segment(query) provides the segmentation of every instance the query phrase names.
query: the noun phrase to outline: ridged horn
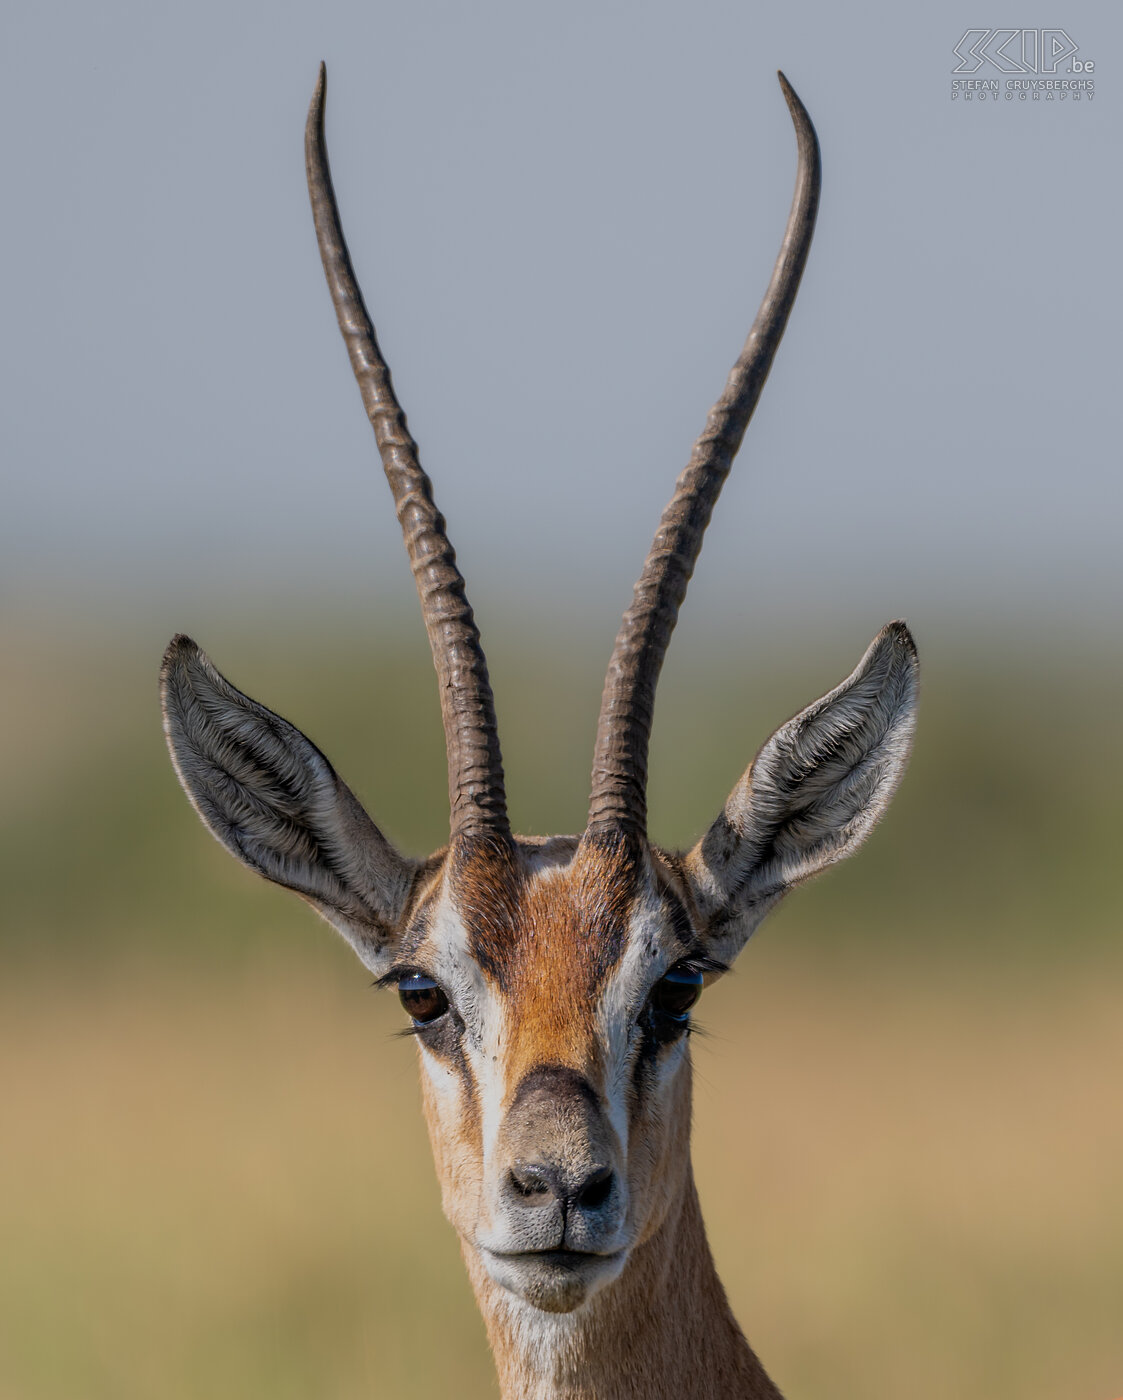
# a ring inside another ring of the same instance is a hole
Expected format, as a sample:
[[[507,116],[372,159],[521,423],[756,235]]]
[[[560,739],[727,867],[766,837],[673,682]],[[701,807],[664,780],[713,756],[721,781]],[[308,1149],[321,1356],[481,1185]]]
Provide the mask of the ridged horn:
[[[795,126],[799,156],[795,192],[781,249],[766,293],[741,353],[678,481],[670,504],[666,507],[616,640],[603,691],[594,758],[587,833],[618,831],[640,838],[646,836],[646,779],[655,690],[663,660],[714,506],[766,380],[798,289],[813,234],[821,186],[820,149],[813,125],[799,98],[782,73],[778,77]]]
[[[306,124],[305,153],[308,184],[319,249],[337,318],[389,483],[419,596],[439,683],[448,762],[452,836],[491,833],[509,836],[502,765],[493,697],[480,637],[442,517],[434,502],[431,481],[420,464],[417,447],[397,398],[351,263],[333,190],[324,135],[326,68],[322,63]]]

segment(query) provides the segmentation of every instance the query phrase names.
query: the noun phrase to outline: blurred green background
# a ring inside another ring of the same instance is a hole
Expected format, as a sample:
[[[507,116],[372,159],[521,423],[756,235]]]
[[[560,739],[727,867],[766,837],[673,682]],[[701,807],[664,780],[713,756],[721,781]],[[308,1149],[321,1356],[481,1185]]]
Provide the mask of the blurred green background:
[[[0,1388],[4,1400],[186,1400],[496,1393],[489,1354],[438,1195],[418,1107],[413,1047],[393,1037],[401,1012],[302,903],[244,873],[203,831],[177,787],[160,736],[154,672],[178,616],[100,619],[11,610],[4,622],[3,819],[4,977],[0,1009],[4,1125],[0,1172]],[[913,767],[887,819],[858,858],[791,897],[702,1006],[695,1159],[710,1231],[737,1314],[777,1382],[792,1396],[985,1400],[1117,1395],[1123,1388],[1123,1124],[1118,867],[1119,653],[1057,632],[1047,651],[937,623],[919,634],[925,690]],[[214,610],[201,641],[233,681],[287,716],[319,742],[393,838],[416,853],[444,842],[447,807],[439,712],[423,632],[416,618],[295,614],[223,621]],[[799,646],[743,638],[736,657],[695,619],[672,646],[659,702],[651,790],[654,837],[674,846],[702,831],[766,732],[849,670],[871,634],[850,626]],[[506,619],[488,627],[515,823],[529,832],[580,828],[603,660],[572,629]]]

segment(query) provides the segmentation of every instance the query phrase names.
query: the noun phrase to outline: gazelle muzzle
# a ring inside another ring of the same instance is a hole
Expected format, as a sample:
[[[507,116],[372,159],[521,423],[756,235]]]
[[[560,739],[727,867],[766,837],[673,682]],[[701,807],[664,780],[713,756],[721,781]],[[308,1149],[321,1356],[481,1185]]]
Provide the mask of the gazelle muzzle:
[[[626,1258],[628,1198],[624,1153],[601,1099],[586,1077],[565,1065],[543,1065],[526,1076],[516,1090],[503,1122],[488,1169],[493,1226],[478,1243],[491,1278],[513,1293],[547,1311],[568,1311],[584,1302],[590,1293],[617,1275]]]

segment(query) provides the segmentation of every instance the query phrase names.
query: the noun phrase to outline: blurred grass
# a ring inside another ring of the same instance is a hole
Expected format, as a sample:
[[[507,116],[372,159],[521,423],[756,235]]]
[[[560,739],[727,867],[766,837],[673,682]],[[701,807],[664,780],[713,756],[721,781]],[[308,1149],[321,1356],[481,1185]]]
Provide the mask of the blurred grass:
[[[26,616],[5,623],[1,869],[5,976],[0,989],[0,1400],[406,1396],[495,1394],[491,1364],[451,1233],[444,1224],[420,1114],[411,1047],[391,1037],[398,1011],[302,904],[243,873],[204,833],[175,785],[158,730],[154,677],[165,630],[141,622],[128,636]],[[791,899],[703,1007],[710,1038],[698,1043],[696,1162],[717,1259],[740,1319],[780,1385],[795,1397],[1020,1400],[1123,1394],[1123,1035],[1118,870],[1119,657],[1057,641],[1049,661],[922,635],[925,690],[914,765],[888,819],[860,857]],[[372,624],[227,626],[200,639],[233,681],[298,723],[324,748],[394,839],[417,852],[444,842],[447,804],[438,708],[424,640],[412,617],[400,634]],[[806,659],[767,646],[743,666],[687,634],[677,640],[661,692],[652,771],[653,835],[675,845],[701,831],[765,734],[850,669],[867,637],[828,638]],[[492,655],[515,822],[523,831],[580,828],[603,658],[539,636]]]

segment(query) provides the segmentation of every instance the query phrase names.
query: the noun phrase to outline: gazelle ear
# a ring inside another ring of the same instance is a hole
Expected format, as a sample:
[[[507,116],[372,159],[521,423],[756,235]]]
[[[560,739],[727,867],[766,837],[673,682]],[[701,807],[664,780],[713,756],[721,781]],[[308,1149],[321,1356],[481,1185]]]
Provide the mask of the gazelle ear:
[[[893,622],[876,637],[854,672],[840,685],[782,726],[766,743],[729,798],[721,815],[686,858],[686,869],[715,958],[731,962],[766,913],[789,888],[856,850],[882,815],[904,772],[914,731],[918,667],[914,642],[904,622]]]
[[[165,654],[160,677],[164,725],[173,764],[190,801],[212,834],[237,858],[268,879],[299,893],[352,944],[364,964],[381,974],[392,951],[418,867],[388,843],[318,749],[298,729],[231,686],[189,637],[175,636]]]

